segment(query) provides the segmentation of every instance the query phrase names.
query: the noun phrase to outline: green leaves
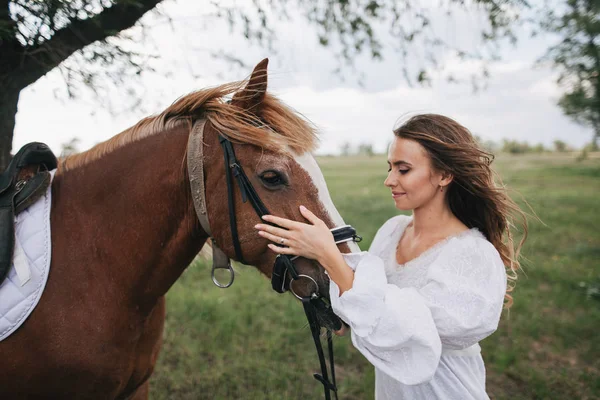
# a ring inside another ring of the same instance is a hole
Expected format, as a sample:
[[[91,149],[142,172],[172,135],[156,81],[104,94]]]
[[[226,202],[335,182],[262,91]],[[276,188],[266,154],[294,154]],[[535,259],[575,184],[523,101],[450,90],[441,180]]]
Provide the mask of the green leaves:
[[[578,123],[589,126],[594,130],[594,141],[600,137],[600,39],[600,2],[593,0],[568,0],[559,7],[549,9],[540,22],[541,28],[548,32],[559,35],[561,39],[559,43],[551,47],[542,60],[549,62],[559,71],[559,77],[557,83],[566,90],[558,103],[564,113]]]

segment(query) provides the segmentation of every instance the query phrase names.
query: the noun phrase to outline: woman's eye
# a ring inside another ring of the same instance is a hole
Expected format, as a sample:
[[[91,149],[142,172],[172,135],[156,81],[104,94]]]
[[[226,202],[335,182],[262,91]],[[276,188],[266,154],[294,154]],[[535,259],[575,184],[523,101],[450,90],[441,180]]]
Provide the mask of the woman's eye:
[[[278,186],[286,184],[285,180],[281,174],[275,171],[267,171],[260,175],[260,178],[266,185],[271,186]]]
[[[400,174],[405,174],[409,172],[411,170],[409,169],[401,169],[399,170]]]

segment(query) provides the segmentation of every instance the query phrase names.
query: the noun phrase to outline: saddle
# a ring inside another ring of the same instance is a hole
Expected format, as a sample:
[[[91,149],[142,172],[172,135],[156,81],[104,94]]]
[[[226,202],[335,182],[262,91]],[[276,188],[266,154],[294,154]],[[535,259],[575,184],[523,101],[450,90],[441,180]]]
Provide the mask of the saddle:
[[[12,263],[15,241],[15,216],[37,201],[45,192],[51,181],[50,170],[57,168],[57,159],[46,143],[32,142],[22,147],[12,159],[8,167],[0,176],[0,286],[6,277]]]

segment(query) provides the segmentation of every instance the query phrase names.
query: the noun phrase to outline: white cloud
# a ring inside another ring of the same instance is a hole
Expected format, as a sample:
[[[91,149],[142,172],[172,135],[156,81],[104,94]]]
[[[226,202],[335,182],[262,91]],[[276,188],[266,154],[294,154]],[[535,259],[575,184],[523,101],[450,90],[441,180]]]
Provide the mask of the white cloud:
[[[511,138],[550,145],[556,138],[579,147],[590,140],[591,132],[569,121],[555,104],[560,92],[554,84],[552,71],[543,68],[533,69],[532,64],[546,43],[541,40],[523,39],[519,48],[507,50],[505,60],[492,66],[488,89],[474,94],[468,86],[451,85],[439,80],[431,87],[407,87],[393,56],[380,63],[360,59],[357,65],[367,73],[363,87],[352,80],[342,81],[331,72],[336,64],[330,54],[316,43],[316,36],[306,33],[307,27],[299,23],[286,23],[279,37],[280,57],[272,57],[270,65],[270,87],[288,103],[319,126],[323,130],[321,153],[335,152],[346,141],[356,144],[370,142],[381,151],[390,140],[392,127],[401,116],[422,112],[437,112],[453,117],[479,135],[491,139]],[[87,148],[116,134],[150,113],[158,112],[180,96],[203,87],[241,78],[247,73],[229,69],[207,56],[211,49],[224,47],[249,60],[259,60],[268,54],[263,50],[249,45],[238,36],[230,34],[226,25],[210,18],[200,4],[187,1],[168,4],[162,7],[178,22],[172,25],[157,24],[154,32],[156,47],[175,74],[146,74],[143,82],[146,90],[145,109],[113,117],[90,99],[62,102],[54,98],[53,90],[61,85],[59,75],[52,72],[21,93],[14,144],[15,149],[30,141],[45,141],[58,153],[62,144],[76,136],[80,138],[82,147]],[[480,68],[477,62],[462,63],[448,56],[445,61],[446,70],[458,72],[466,76]],[[112,94],[117,107],[123,94],[117,91]],[[456,31],[457,39],[466,35],[463,31]],[[193,78],[190,69],[200,76]],[[209,27],[205,31],[197,27]]]

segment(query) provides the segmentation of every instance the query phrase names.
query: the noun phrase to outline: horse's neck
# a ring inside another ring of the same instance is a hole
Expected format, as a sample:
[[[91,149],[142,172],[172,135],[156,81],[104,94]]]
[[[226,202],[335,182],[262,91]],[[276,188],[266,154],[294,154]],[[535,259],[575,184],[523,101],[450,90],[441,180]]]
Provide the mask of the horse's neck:
[[[53,237],[64,235],[70,240],[82,245],[78,259],[90,268],[98,268],[110,275],[105,280],[123,286],[122,290],[131,293],[132,301],[150,302],[164,295],[193,259],[206,240],[206,236],[199,228],[191,199],[185,166],[188,131],[182,127],[156,134],[114,150],[100,159],[57,175],[54,188],[56,202],[53,206]]]

